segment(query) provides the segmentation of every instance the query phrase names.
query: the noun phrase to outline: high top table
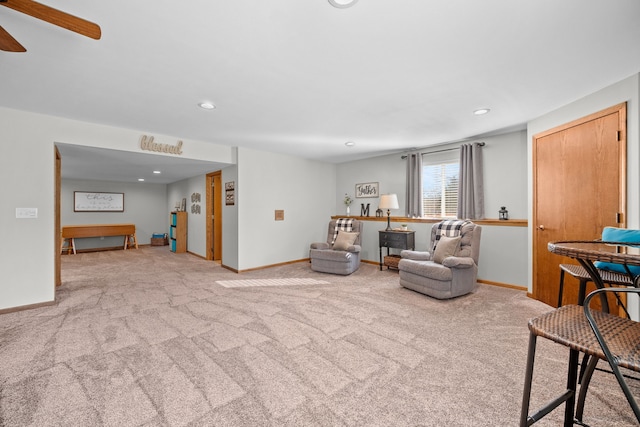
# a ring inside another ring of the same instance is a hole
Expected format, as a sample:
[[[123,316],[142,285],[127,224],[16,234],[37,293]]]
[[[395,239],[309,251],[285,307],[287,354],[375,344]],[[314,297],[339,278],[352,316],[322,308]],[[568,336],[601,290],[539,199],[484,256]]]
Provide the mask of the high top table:
[[[530,336],[520,426],[524,427],[534,424],[561,404],[565,404],[564,427],[573,426],[575,421],[582,425],[583,410],[589,382],[599,358],[606,359],[636,416],[640,422],[640,408],[635,400],[601,331],[595,327],[594,316],[588,306],[591,298],[597,294],[604,298],[603,309],[607,306],[603,280],[593,263],[597,261],[609,262],[623,265],[635,288],[639,288],[640,276],[634,277],[628,266],[640,266],[640,254],[629,254],[629,250],[638,250],[640,243],[616,242],[597,241],[564,241],[548,243],[548,250],[553,253],[575,259],[584,267],[598,289],[575,305],[563,306],[551,312],[529,321]],[[528,414],[537,336],[541,336],[570,348],[567,376],[567,388],[565,392],[545,405],[533,414]],[[604,319],[608,337],[621,338],[624,344],[637,342],[637,322],[607,314],[597,315],[600,319]],[[640,355],[636,346],[630,350],[616,343],[621,365],[640,372]],[[581,380],[580,392],[576,403],[576,394],[578,375],[578,356],[581,351],[592,356],[586,360],[586,367],[580,376]],[[630,292],[628,288],[617,292]]]

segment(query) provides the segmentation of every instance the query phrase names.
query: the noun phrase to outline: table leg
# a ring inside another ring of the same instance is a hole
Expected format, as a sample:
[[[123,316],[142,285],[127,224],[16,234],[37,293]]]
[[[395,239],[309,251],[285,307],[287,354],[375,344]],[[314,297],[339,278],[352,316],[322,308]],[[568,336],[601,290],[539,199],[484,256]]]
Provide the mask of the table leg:
[[[560,275],[559,290],[557,307],[561,307],[562,305],[563,296],[564,280],[564,275],[565,271],[561,268]]]

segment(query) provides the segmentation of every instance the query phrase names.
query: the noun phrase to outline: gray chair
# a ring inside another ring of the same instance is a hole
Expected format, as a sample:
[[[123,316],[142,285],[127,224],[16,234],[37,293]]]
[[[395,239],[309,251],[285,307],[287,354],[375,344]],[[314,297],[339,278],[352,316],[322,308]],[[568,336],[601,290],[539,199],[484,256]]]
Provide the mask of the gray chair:
[[[398,264],[400,285],[404,287],[438,299],[445,299],[457,297],[474,291],[477,286],[477,276],[481,231],[481,227],[469,221],[451,221],[435,223],[431,229],[430,252],[425,252],[405,250],[401,252],[401,259]]]
[[[310,248],[310,258],[312,270],[320,272],[344,275],[348,275],[359,269],[361,257],[361,246],[360,246],[363,222],[357,220],[341,219],[329,221],[327,238],[326,242],[311,243]],[[338,231],[343,231],[342,235],[338,236]]]

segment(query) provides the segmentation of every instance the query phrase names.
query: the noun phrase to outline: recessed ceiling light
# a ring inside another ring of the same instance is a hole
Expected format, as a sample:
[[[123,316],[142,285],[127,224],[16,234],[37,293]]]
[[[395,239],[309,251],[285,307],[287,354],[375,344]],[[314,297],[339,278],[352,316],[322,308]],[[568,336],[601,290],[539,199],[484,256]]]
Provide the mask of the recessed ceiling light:
[[[157,170],[154,170],[153,173],[156,174],[161,174],[161,171]]]
[[[200,108],[207,110],[211,110],[216,108],[214,104],[210,102],[203,102],[198,104]]]
[[[359,0],[328,0],[331,5],[337,8],[347,8],[353,6]]]
[[[486,114],[490,112],[490,109],[486,108],[482,108],[484,109],[479,109],[474,111],[473,113],[476,115],[482,115]]]
[[[350,147],[351,147],[355,146],[355,142],[351,141],[347,141],[346,143],[345,141],[345,146]]]
[[[138,181],[141,182],[142,182],[146,180],[143,178],[138,178]]]

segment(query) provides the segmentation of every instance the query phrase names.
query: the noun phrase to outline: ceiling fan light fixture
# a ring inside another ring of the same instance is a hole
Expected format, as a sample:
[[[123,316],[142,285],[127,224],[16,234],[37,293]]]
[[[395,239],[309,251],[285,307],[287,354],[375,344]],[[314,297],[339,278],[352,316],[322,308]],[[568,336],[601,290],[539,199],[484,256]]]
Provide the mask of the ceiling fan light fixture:
[[[331,5],[337,8],[348,8],[356,4],[358,0],[328,0]]]
[[[210,102],[202,102],[198,104],[199,107],[206,110],[212,110],[216,108],[214,104]]]
[[[93,39],[99,40],[101,37],[101,30],[100,26],[94,23],[32,0],[0,0],[0,5],[43,21]],[[0,50],[11,52],[26,52],[25,48],[5,30],[0,27]]]

